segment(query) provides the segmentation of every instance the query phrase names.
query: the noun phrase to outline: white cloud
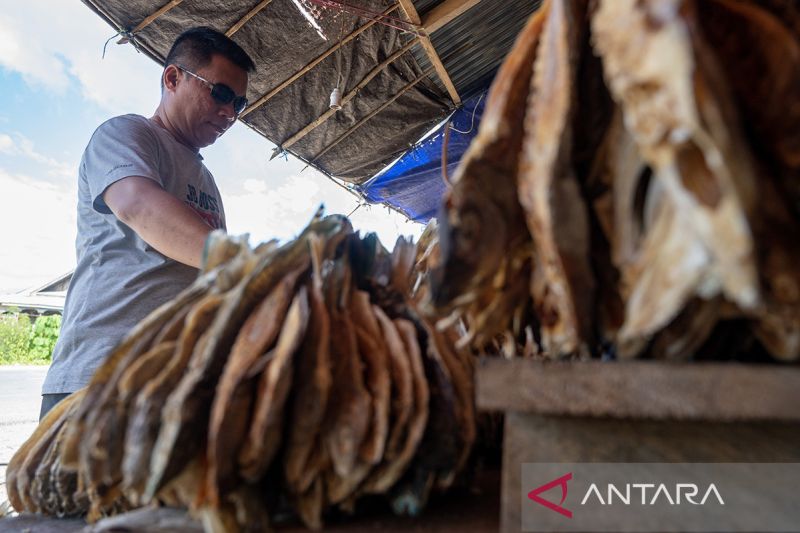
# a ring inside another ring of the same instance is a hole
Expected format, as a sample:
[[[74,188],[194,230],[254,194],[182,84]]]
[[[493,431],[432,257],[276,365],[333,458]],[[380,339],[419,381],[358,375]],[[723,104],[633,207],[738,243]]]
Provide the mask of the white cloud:
[[[76,220],[75,209],[77,194],[75,188],[64,191],[52,185],[21,175],[13,175],[0,168],[0,188],[7,200],[3,210],[4,229],[0,234],[0,292],[24,289],[47,281],[74,268],[75,258],[74,246],[76,231]]]
[[[247,178],[244,182],[243,186],[245,190],[250,193],[264,193],[267,189],[267,185],[264,180],[262,180],[251,178]]]
[[[77,164],[61,161],[39,152],[34,146],[34,142],[18,132],[14,132],[10,135],[5,133],[0,133],[0,152],[10,156],[22,157],[26,159],[28,164],[26,167],[30,167],[30,163],[40,167],[46,176],[60,178],[74,178],[77,170]]]
[[[15,153],[16,149],[16,144],[10,136],[6,134],[0,134],[0,152],[7,154],[11,154]]]
[[[53,49],[47,39],[32,37],[39,35],[39,31],[20,23],[21,19],[4,9],[0,17],[0,65],[12,70],[19,72],[28,83],[35,86],[42,86],[51,90],[62,91],[67,88],[69,81],[63,64],[53,52]],[[34,33],[26,33],[32,29]]]
[[[53,0],[30,0],[26,2],[16,2],[13,10],[4,10],[0,15],[0,66],[19,73],[31,86],[61,93],[69,87],[71,78],[79,83],[79,90],[86,99],[115,114],[135,112],[147,115],[154,110],[159,100],[159,82],[160,68],[149,59],[131,60],[137,53],[131,45],[117,46],[115,38],[109,43],[105,59],[100,60],[104,43],[115,31],[85,6],[78,3]]]

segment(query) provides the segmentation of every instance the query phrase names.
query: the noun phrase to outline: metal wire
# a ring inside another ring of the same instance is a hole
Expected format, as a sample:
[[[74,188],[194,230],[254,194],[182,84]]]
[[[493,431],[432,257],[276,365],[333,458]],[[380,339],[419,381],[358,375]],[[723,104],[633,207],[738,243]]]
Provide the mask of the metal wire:
[[[326,7],[337,8],[342,11],[346,11],[355,14],[401,31],[418,35],[420,30],[422,30],[422,26],[394,17],[362,8],[336,0],[308,0],[309,2]]]

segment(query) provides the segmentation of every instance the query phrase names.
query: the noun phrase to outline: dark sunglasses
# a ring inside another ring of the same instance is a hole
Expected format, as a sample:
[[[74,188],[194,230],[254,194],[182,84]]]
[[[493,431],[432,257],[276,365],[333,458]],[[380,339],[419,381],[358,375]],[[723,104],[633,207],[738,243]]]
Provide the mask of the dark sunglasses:
[[[210,89],[212,98],[218,103],[224,105],[233,104],[233,109],[236,115],[241,114],[247,106],[248,102],[246,96],[236,96],[235,91],[225,84],[217,83],[213,83],[198,75],[179,65],[174,65],[184,72],[196,78],[205,84]]]

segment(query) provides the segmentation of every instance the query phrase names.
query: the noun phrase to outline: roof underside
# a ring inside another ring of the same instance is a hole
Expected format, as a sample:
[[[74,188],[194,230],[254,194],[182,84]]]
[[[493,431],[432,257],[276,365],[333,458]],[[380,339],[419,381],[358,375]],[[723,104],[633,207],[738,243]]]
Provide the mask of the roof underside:
[[[404,31],[377,22],[335,6],[343,3],[380,14],[395,4],[392,0],[327,0],[323,9],[318,0],[186,0],[82,0],[116,29],[134,31],[135,45],[161,64],[176,36],[192,26],[205,25],[226,32],[246,20],[231,36],[254,60],[258,69],[251,76],[247,95],[251,105],[240,119],[278,146],[308,162],[326,174],[357,184],[363,183],[415,143],[428,130],[447,115],[455,105],[427,50],[419,43],[427,34],[424,30]],[[539,0],[482,0],[468,10],[430,34],[430,40],[459,97],[465,98],[487,86],[529,14],[538,6]],[[345,101],[341,111],[329,112],[329,95],[336,84],[338,68],[342,76],[341,91]],[[417,0],[414,4],[422,20],[436,7],[455,0]],[[397,27],[405,16],[404,9],[395,9],[384,20]],[[340,40],[366,26],[358,36],[339,47]],[[305,4],[308,13],[321,31],[314,28],[299,6]],[[332,49],[336,51],[315,62]],[[250,19],[254,8],[260,8]]]

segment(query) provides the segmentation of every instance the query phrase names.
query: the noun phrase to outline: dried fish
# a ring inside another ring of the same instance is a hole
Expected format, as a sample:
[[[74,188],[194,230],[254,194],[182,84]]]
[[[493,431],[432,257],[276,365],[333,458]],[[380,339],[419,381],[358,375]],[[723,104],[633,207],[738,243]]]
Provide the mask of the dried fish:
[[[509,304],[496,305],[496,309],[515,309],[528,301],[528,294],[502,290],[506,280],[530,276],[528,258],[532,252],[531,238],[525,226],[524,214],[518,198],[516,179],[522,141],[524,110],[530,87],[529,81],[550,2],[546,1],[531,18],[518,37],[513,48],[500,69],[492,86],[477,136],[471,144],[453,177],[453,186],[445,195],[442,215],[439,221],[439,261],[429,275],[431,302],[440,315],[447,315],[454,309],[467,309],[472,301],[498,298],[512,300]],[[483,339],[489,339],[508,328],[512,316],[497,316],[490,321],[500,330],[484,332]],[[476,307],[473,311],[478,315],[486,308]]]
[[[309,291],[309,322],[306,339],[296,355],[293,389],[289,419],[284,471],[286,482],[292,492],[304,495],[308,493],[312,481],[319,472],[310,465],[309,458],[317,440],[328,403],[329,392],[332,384],[330,353],[330,321],[322,290],[322,242],[312,235],[309,240],[313,270]],[[306,497],[316,498],[317,492],[311,492],[312,496],[299,496],[303,502]],[[321,491],[321,484],[316,490]]]
[[[329,279],[329,290],[326,298],[331,324],[331,329],[337,333],[331,336],[331,351],[333,383],[324,425],[323,438],[332,462],[333,471],[340,477],[345,478],[351,474],[356,465],[359,450],[367,433],[371,416],[371,398],[364,384],[355,330],[348,314],[350,287],[350,273],[346,264],[341,261],[336,263]]]
[[[141,502],[149,466],[152,449],[159,431],[161,420],[161,410],[168,395],[174,388],[184,371],[195,346],[202,347],[201,333],[209,327],[222,301],[222,296],[218,294],[209,294],[194,306],[186,318],[185,327],[178,340],[174,357],[158,376],[144,386],[137,396],[132,412],[129,416],[129,427],[126,436],[123,464],[123,486],[127,495],[135,502]]]
[[[159,435],[154,447],[145,494],[146,500],[152,498],[167,481],[179,472],[198,450],[200,442],[193,436],[207,426],[207,413],[211,404],[214,384],[220,374],[240,324],[278,281],[286,270],[307,259],[306,235],[316,233],[328,239],[350,231],[350,226],[343,217],[332,216],[311,223],[296,240],[286,244],[274,253],[260,259],[259,264],[233,289],[227,293],[210,329],[208,341],[200,352],[195,352],[188,368],[177,387],[169,396],[164,407]]]
[[[292,381],[293,371],[293,355],[302,342],[308,323],[308,299],[305,287],[301,287],[294,298],[287,314],[275,347],[271,352],[263,356],[263,361],[266,365],[258,380],[255,404],[253,410],[253,418],[238,457],[239,471],[244,479],[255,482],[263,476],[277,452],[282,440],[283,411]],[[251,369],[260,363],[256,361]]]

